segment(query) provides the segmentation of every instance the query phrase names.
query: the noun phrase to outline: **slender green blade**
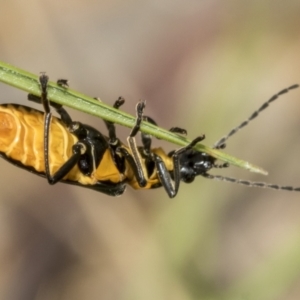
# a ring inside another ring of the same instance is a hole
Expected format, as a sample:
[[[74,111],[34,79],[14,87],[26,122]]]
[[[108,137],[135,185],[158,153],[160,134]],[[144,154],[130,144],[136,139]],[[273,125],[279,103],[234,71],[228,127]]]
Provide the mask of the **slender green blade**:
[[[55,83],[49,81],[48,90],[48,98],[52,101],[81,111],[124,126],[132,128],[135,123],[135,117],[114,108],[104,103],[70,89],[59,86]],[[0,61],[0,81],[37,96],[41,94],[38,78],[38,76],[12,66]],[[222,161],[230,164],[250,171],[267,175],[266,171],[259,167],[242,160],[229,155],[221,151],[211,148],[199,143],[194,148],[199,151],[206,153]],[[185,146],[191,142],[186,138],[146,122],[142,122],[141,129],[142,132],[147,133],[159,138],[181,146]]]

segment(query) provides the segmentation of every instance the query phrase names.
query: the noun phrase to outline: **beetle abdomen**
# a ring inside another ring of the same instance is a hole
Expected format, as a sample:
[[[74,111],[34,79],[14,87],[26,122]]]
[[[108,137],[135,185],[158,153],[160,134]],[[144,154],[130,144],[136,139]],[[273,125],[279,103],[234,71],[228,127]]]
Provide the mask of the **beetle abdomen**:
[[[44,159],[44,113],[28,107],[14,104],[5,104],[0,106],[0,151],[8,158],[19,162],[25,166],[31,167],[38,172],[43,173],[45,172]],[[73,135],[69,133],[67,128],[60,120],[53,116],[52,119],[50,129],[51,130],[49,147],[50,161],[50,170],[52,174],[72,155],[72,146],[77,142],[77,138]]]

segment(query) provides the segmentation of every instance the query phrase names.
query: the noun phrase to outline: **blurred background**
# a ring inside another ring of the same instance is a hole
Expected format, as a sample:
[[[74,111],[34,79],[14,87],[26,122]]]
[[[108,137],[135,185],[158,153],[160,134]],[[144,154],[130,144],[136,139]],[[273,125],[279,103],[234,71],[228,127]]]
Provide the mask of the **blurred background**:
[[[182,183],[177,198],[170,200],[163,189],[136,192],[129,187],[123,196],[115,198],[82,188],[60,184],[49,186],[45,179],[33,175],[0,160],[1,175],[0,188],[0,299],[10,300],[21,299],[78,299],[137,300],[168,299],[176,300],[201,299],[280,299],[300,299],[300,194],[296,193],[252,188],[200,178],[190,185]],[[300,2],[295,0],[277,1],[214,0],[206,1],[131,0],[65,1],[12,0],[1,1],[0,22],[0,60],[36,74],[45,70],[53,81],[59,78],[69,78],[71,88],[111,104],[121,95],[127,100],[122,110],[132,114],[138,99],[147,99],[146,114],[153,117],[161,127],[168,128],[175,126],[186,128],[190,139],[205,133],[207,146],[212,144],[245,119],[265,101],[283,88],[300,82]],[[228,141],[226,152],[267,169],[271,175],[265,177],[232,167],[212,173],[252,180],[300,186],[300,90],[296,90],[281,98],[250,125]],[[0,83],[1,103],[20,103],[27,105],[25,93]],[[90,124],[105,132],[104,122],[94,117],[70,110],[73,119]],[[130,129],[118,126],[118,135],[125,140]],[[175,149],[173,145],[154,139],[154,146],[162,145],[168,150]]]

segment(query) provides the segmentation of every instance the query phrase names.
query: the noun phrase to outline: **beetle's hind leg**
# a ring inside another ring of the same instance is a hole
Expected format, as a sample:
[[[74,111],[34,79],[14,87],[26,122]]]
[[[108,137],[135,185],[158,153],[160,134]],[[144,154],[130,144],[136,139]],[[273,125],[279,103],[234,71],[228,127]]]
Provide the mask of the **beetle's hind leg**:
[[[28,100],[39,104],[42,104],[42,100],[43,94],[39,97],[32,94],[28,94]],[[62,87],[67,88],[69,87],[68,82],[68,80],[64,79],[58,79],[56,84]],[[45,73],[41,73],[39,80],[41,85],[41,82],[41,81],[45,81],[47,77],[47,81],[46,86],[48,85],[48,77]],[[62,107],[62,105],[56,103],[49,100],[48,101],[50,106],[51,106],[56,109]],[[44,92],[42,87],[42,91],[42,94]]]
[[[45,173],[47,179],[50,184],[54,184],[63,179],[71,170],[75,166],[79,160],[81,155],[85,153],[87,148],[85,144],[81,142],[77,142],[77,143],[73,145],[72,150],[73,153],[71,157],[56,171],[54,175],[51,175],[50,169],[49,154],[49,145],[50,129],[52,116],[50,108],[50,102],[47,96],[47,92],[48,76],[44,74],[42,74],[39,79],[41,88],[41,96],[40,101],[44,108],[45,113],[44,120],[44,151]]]
[[[59,115],[61,119],[69,129],[72,124],[72,120],[69,114],[63,107],[61,104],[58,104],[47,99],[48,107],[50,111],[50,106],[54,108]],[[43,96],[41,93],[41,97],[36,96],[32,94],[28,94],[27,100],[40,104],[43,104]],[[64,79],[58,79],[56,83],[62,87],[67,88],[68,86],[68,80]],[[43,80],[45,81],[46,76],[47,80],[46,87],[48,83],[48,76],[43,73],[40,77],[40,84],[42,79]],[[43,89],[42,92],[43,94]]]

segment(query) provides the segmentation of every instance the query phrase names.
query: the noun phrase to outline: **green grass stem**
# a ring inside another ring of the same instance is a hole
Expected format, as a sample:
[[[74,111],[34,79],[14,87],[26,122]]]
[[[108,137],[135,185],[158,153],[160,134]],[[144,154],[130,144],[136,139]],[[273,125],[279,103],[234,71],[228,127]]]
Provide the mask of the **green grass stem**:
[[[48,87],[48,98],[52,101],[72,108],[121,125],[132,128],[135,122],[135,116],[130,115],[120,110],[115,109],[111,106],[68,88],[67,89],[57,85],[56,83],[50,81]],[[0,61],[0,81],[37,96],[41,94],[38,78],[38,76],[25,71]],[[267,175],[266,171],[259,167],[242,160],[229,155],[223,152],[198,143],[195,147],[196,150],[206,153],[222,161],[230,164],[250,171]],[[184,137],[170,132],[169,131],[153,125],[147,122],[142,122],[141,131],[180,146],[185,146],[191,141]]]

